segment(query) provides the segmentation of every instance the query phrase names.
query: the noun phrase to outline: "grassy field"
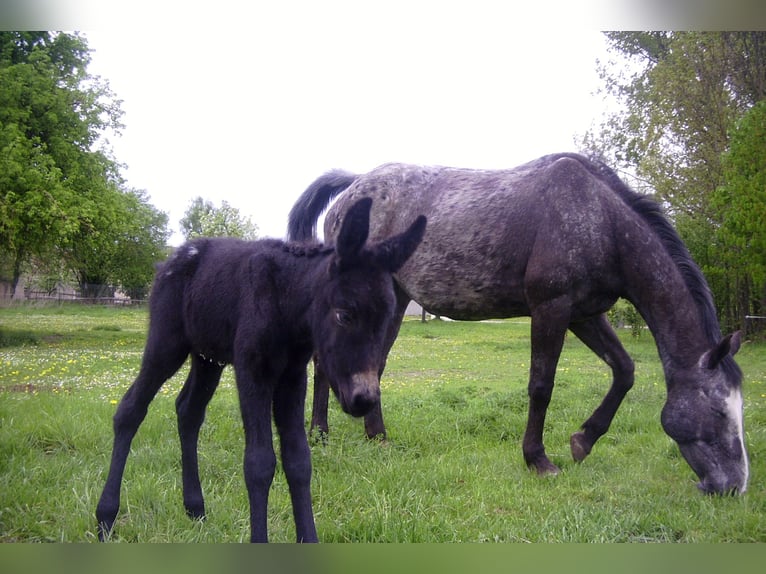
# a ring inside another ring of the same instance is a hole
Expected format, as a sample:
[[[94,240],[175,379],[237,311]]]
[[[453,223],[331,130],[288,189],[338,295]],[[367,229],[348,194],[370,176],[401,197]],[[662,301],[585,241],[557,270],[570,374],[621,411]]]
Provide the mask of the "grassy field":
[[[636,362],[636,383],[609,431],[582,465],[571,462],[568,439],[599,403],[609,382],[608,370],[572,336],[567,340],[547,421],[545,446],[563,473],[543,479],[527,470],[519,450],[527,409],[526,378],[530,361],[527,320],[480,323],[406,321],[391,355],[383,385],[383,404],[390,440],[386,443],[365,440],[362,423],[343,414],[335,401],[331,401],[329,441],[313,445],[313,503],[321,542],[693,542],[766,541],[766,345],[746,343],[737,358],[745,373],[746,427],[751,463],[750,490],[742,497],[705,497],[695,489],[696,478],[658,422],[666,391],[653,341],[647,332],[636,340],[626,331],[623,341]],[[111,446],[111,415],[138,370],[147,322],[146,310],[64,306],[0,308],[0,541],[92,541],[96,539],[94,511],[105,478]],[[185,368],[160,392],[135,440],[124,479],[122,507],[112,540],[151,542],[219,542],[247,540],[249,533],[247,498],[242,477],[243,438],[232,372],[227,369],[202,431],[199,460],[209,516],[203,523],[187,519],[181,503],[180,460],[173,401],[185,377]],[[294,529],[285,478],[278,469],[270,500],[270,540],[294,541]]]

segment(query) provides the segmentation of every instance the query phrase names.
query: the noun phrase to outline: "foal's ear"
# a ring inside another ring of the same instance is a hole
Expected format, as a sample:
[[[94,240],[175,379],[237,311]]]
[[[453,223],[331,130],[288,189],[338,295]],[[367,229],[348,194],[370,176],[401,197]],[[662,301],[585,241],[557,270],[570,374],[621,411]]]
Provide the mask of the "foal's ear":
[[[377,265],[393,273],[399,270],[414,252],[421,242],[424,235],[427,221],[425,216],[420,215],[406,231],[400,234],[383,241],[372,248],[373,257]]]
[[[735,355],[739,349],[741,344],[741,335],[740,331],[736,331],[735,333],[728,335],[721,340],[715,347],[703,354],[701,361],[702,365],[709,369],[713,369],[717,367],[720,362],[728,355]]]
[[[353,262],[357,259],[363,248],[368,238],[370,213],[372,202],[372,198],[363,198],[352,205],[348,210],[343,220],[336,244],[336,252],[340,260],[341,264]]]

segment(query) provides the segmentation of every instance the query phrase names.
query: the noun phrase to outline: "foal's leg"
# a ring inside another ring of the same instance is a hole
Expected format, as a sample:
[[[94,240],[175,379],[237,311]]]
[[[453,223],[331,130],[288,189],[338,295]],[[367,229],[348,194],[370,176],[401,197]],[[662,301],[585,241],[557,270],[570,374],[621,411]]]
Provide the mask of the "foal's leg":
[[[267,542],[267,511],[269,490],[273,481],[276,465],[276,458],[273,446],[272,425],[272,402],[275,385],[273,380],[253,374],[257,372],[262,373],[262,369],[254,370],[247,365],[235,365],[238,391],[245,438],[245,449],[243,462],[245,483],[248,493],[250,509],[251,542]]]
[[[310,488],[312,468],[310,452],[304,425],[304,411],[306,387],[306,379],[305,366],[292,372],[289,367],[275,390],[273,411],[276,427],[279,434],[282,464],[290,493],[296,530],[297,542],[318,542],[313,514]]]
[[[557,474],[560,469],[547,458],[543,442],[543,434],[547,409],[551,399],[558,360],[562,349],[569,319],[570,307],[567,299],[564,297],[538,305],[532,312],[531,331],[531,360],[528,390],[529,398],[529,414],[522,447],[524,458],[528,466],[535,469],[539,475]]]
[[[612,368],[613,380],[608,392],[599,406],[582,426],[580,430],[572,435],[570,441],[572,454],[575,461],[582,461],[590,452],[595,443],[608,429],[622,401],[633,385],[634,379],[634,364],[622,345],[605,315],[581,323],[577,323],[570,326],[571,331]]]
[[[111,461],[108,476],[96,510],[99,539],[103,541],[110,533],[119,510],[120,500],[120,488],[126,462],[132,441],[147,412],[149,404],[163,383],[173,375],[183,364],[188,354],[188,348],[182,343],[172,344],[150,335],[143,357],[139,375],[123,397],[113,418],[114,438]]]
[[[193,355],[189,375],[176,400],[178,426],[182,455],[182,470],[184,506],[188,515],[194,519],[205,517],[204,500],[199,477],[198,454],[198,442],[199,432],[204,420],[206,408],[218,385],[224,366],[206,360],[197,355]]]

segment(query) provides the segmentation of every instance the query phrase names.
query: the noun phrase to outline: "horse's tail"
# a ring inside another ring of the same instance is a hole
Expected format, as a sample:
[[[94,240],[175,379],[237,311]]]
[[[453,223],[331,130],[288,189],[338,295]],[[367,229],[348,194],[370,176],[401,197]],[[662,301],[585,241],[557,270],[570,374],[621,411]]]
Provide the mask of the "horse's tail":
[[[332,199],[351,185],[358,176],[341,170],[333,170],[321,176],[308,187],[298,199],[290,211],[288,225],[288,241],[305,241],[315,238],[317,221]]]

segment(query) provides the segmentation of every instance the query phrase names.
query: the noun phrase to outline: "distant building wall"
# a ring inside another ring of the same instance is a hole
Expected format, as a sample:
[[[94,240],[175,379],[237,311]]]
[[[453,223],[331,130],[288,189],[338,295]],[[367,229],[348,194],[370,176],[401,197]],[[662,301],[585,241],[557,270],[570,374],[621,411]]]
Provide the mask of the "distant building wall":
[[[414,301],[410,301],[405,311],[405,316],[416,316],[420,317],[422,313],[422,308],[419,304]]]

